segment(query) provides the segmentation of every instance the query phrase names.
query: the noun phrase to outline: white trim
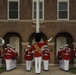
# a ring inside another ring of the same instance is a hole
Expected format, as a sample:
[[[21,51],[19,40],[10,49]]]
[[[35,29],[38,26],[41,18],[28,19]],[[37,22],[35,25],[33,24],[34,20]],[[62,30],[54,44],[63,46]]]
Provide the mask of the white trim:
[[[58,19],[59,14],[58,13],[59,9],[58,0],[57,1],[57,21]]]
[[[70,0],[57,0],[60,2],[65,2]]]
[[[40,20],[40,23],[46,23],[44,22],[50,23],[54,23],[52,22],[56,23],[54,22],[60,22],[65,23],[63,22],[67,23],[72,22],[72,23],[76,23],[76,20]],[[0,22],[29,22],[33,24],[36,24],[36,21],[34,20],[29,19],[31,20],[12,20],[0,19]]]
[[[76,42],[73,42],[73,45],[76,45]]]
[[[20,18],[20,0],[18,2],[18,21]]]
[[[44,19],[44,0],[43,1],[43,21]]]
[[[37,20],[35,19],[34,18],[34,1],[35,1],[37,0],[32,0],[32,20]],[[43,2],[42,5],[43,3],[43,12],[42,16],[43,18],[39,20],[44,20],[44,5],[44,0],[38,0],[42,2]]]
[[[69,0],[68,1],[68,21],[69,19]]]
[[[42,1],[44,0],[40,0],[38,1]],[[37,0],[32,0],[35,1]]]
[[[7,5],[8,5],[7,8],[8,12],[7,10],[7,19],[10,20],[19,20],[20,18],[20,0],[8,0]],[[18,2],[18,19],[10,19],[9,16],[9,1],[14,2]]]
[[[57,0],[57,20],[69,20],[69,0]],[[59,12],[58,14],[59,10],[59,2],[67,2],[68,4],[67,8],[68,7],[67,11],[68,9],[67,13],[68,12],[67,18],[61,19],[59,19]]]
[[[22,45],[28,45],[30,43],[28,42],[21,42]]]
[[[49,42],[46,44],[50,45],[54,45],[56,43],[54,42]]]
[[[7,0],[10,1],[20,1],[18,0]]]
[[[34,1],[32,0],[32,20],[34,20],[34,12],[33,14],[34,10]]]
[[[9,14],[8,10],[9,12],[9,0],[7,2],[7,19],[10,17],[8,16]]]

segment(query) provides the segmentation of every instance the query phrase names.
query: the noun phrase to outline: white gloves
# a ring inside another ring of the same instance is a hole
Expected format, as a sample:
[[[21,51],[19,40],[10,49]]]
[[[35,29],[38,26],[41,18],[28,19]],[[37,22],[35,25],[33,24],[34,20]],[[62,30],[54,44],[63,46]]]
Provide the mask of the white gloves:
[[[48,42],[52,40],[52,36],[48,41]]]

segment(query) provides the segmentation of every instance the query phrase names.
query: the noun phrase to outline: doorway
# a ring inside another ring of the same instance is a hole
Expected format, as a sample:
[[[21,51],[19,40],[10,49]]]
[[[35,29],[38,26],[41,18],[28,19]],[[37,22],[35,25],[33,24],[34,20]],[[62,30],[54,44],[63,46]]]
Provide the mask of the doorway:
[[[57,53],[60,48],[60,46],[63,46],[64,44],[68,44],[70,49],[71,49],[71,57],[70,64],[71,64],[75,63],[72,61],[74,60],[73,53],[73,40],[72,36],[68,33],[62,32],[64,33],[60,33],[56,35],[55,40],[55,52],[54,50],[55,54],[55,59],[54,57],[55,61],[55,64],[59,64],[58,63]]]

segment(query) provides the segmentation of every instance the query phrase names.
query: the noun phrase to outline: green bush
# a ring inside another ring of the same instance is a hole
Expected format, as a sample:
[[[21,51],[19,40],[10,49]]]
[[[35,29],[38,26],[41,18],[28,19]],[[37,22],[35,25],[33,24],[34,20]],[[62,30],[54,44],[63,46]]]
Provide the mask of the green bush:
[[[76,68],[74,67],[70,67],[69,71],[75,74],[76,74]]]
[[[0,73],[4,72],[6,70],[5,67],[1,67],[0,69]]]

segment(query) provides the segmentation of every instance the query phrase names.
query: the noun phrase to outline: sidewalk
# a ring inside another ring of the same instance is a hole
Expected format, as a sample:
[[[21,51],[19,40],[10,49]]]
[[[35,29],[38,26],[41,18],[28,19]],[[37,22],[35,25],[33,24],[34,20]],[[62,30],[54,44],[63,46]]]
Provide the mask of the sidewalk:
[[[0,74],[1,75],[76,75],[76,74],[71,73],[69,72],[65,72],[61,70],[56,66],[50,66],[48,71],[45,71],[42,69],[40,74],[35,74],[34,69],[35,71],[34,66],[31,71],[27,72],[25,69],[25,66],[21,65],[23,66],[17,66],[17,68],[13,70],[8,72],[4,72]]]

